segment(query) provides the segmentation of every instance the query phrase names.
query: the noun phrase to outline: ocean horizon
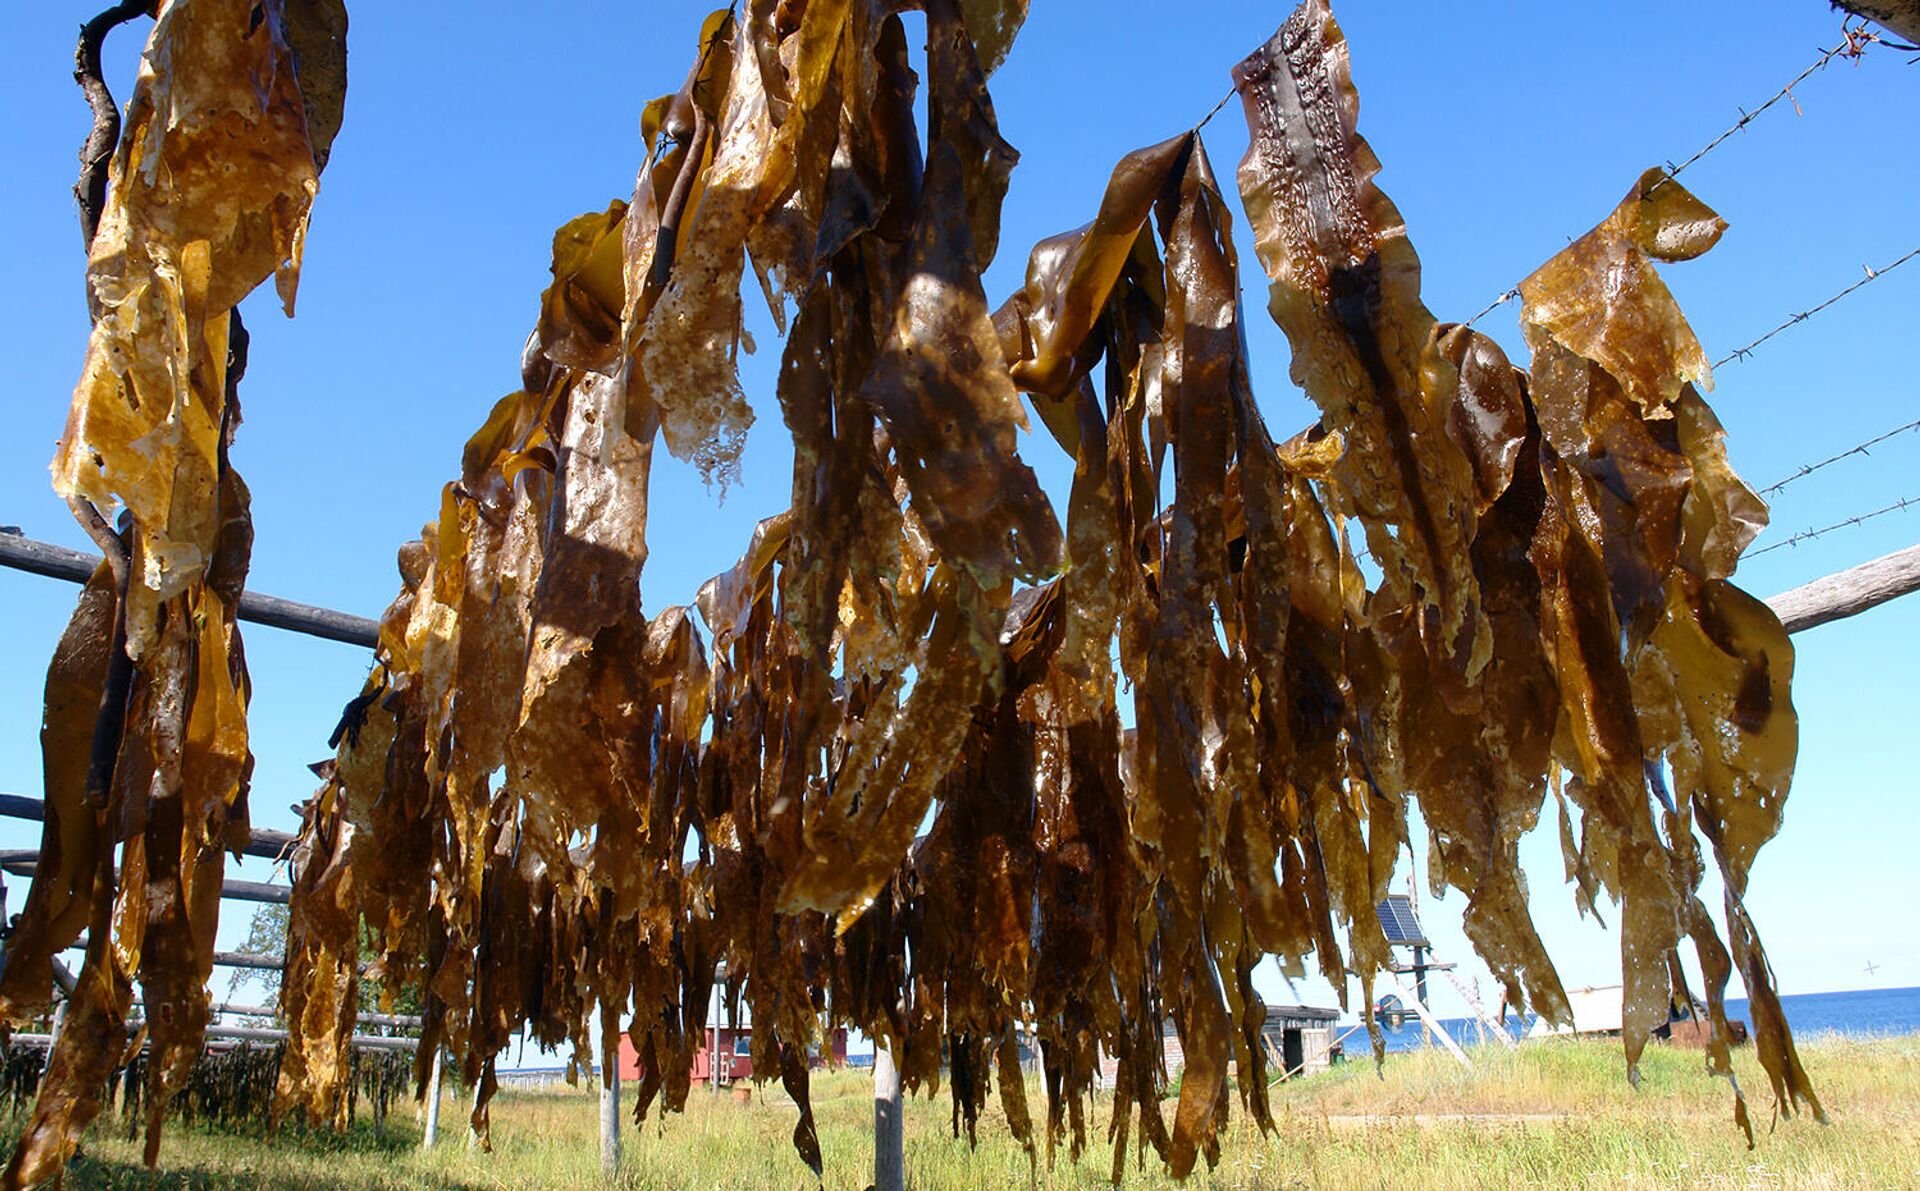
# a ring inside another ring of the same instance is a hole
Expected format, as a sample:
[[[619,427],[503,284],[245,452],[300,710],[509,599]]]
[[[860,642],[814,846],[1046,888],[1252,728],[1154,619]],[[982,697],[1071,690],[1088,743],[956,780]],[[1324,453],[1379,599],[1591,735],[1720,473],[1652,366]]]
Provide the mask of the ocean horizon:
[[[1860,1038],[1895,1036],[1920,1033],[1920,986],[1894,989],[1860,989],[1835,992],[1781,995],[1781,1004],[1795,1039],[1804,1041],[1825,1033]],[[1415,1049],[1425,1045],[1419,1021],[1410,1015],[1398,1029],[1382,1029],[1388,1052]],[[1481,1027],[1472,1017],[1440,1018],[1441,1024],[1459,1043],[1470,1044],[1479,1040]],[[1337,1031],[1345,1035],[1348,1055],[1364,1055],[1367,1050],[1366,1031],[1353,1020],[1339,1023]],[[1751,1024],[1748,998],[1728,998],[1727,1009],[1730,1018]],[[1508,1031],[1518,1038],[1533,1023],[1532,1015],[1508,1017]]]

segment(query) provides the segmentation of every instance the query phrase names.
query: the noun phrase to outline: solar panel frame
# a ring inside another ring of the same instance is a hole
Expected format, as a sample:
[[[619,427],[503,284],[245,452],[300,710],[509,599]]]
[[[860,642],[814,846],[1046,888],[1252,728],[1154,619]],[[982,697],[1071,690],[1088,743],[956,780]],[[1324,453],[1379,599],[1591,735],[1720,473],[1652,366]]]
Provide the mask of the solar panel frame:
[[[1409,896],[1401,894],[1392,894],[1376,905],[1376,913],[1389,945],[1427,948],[1431,945],[1414,911]]]

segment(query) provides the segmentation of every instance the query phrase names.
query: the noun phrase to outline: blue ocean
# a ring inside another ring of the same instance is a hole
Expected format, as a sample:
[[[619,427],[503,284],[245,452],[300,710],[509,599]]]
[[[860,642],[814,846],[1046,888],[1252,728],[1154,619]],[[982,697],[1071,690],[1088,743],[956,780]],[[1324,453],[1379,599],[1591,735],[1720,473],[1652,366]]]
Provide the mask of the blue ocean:
[[[1824,1032],[1859,1037],[1920,1033],[1920,988],[1858,990],[1829,993],[1785,995],[1780,999],[1791,1029],[1797,1039],[1809,1039]],[[1420,1023],[1410,1016],[1399,1029],[1383,1029],[1388,1052],[1416,1049],[1424,1044]],[[1445,1018],[1440,1022],[1457,1041],[1467,1045],[1478,1040],[1481,1027],[1473,1018]],[[1368,1045],[1364,1028],[1349,1033],[1345,1044],[1347,1055],[1365,1055]],[[1728,1016],[1749,1022],[1748,1000],[1741,998],[1727,1000]],[[1508,1028],[1516,1037],[1525,1032],[1532,1020],[1509,1017]],[[1343,1023],[1339,1028],[1343,1033],[1354,1023]]]

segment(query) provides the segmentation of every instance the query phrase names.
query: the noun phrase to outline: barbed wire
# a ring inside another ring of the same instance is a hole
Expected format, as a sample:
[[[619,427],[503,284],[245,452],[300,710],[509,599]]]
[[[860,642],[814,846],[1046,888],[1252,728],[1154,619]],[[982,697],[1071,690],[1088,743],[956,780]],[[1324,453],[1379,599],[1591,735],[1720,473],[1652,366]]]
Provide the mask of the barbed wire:
[[[1882,40],[1880,36],[1863,25],[1850,27],[1843,23],[1841,43],[1823,52],[1817,60],[1750,113],[1740,107],[1741,118],[1677,166],[1669,162],[1667,176],[1655,188],[1672,179],[1742,130],[1757,117],[1783,99],[1792,100],[1792,89],[1827,66],[1834,58],[1843,56],[1855,61],[1862,56],[1869,45]],[[1799,113],[1798,103],[1794,101],[1795,111]]]
[[[1672,180],[1745,128],[1757,117],[1784,99],[1791,100],[1793,88],[1825,68],[1837,57],[1860,58],[1868,46],[1885,40],[1865,26],[1847,27],[1843,25],[1842,40],[1838,45],[1822,51],[1819,57],[1779,90],[1750,112],[1742,107],[1740,119],[1676,166],[1669,160],[1666,175],[1653,189]],[[1494,310],[1520,296],[1519,283],[1514,283],[1465,322],[1469,327]]]
[[[1806,541],[1813,540],[1840,529],[1856,526],[1872,519],[1920,504],[1920,497],[1907,497],[1879,509],[1842,520],[1831,525],[1798,532],[1779,542],[1774,543],[1760,549],[1747,552],[1743,557],[1750,559],[1778,549],[1794,546]]]
[[[1786,477],[1759,491],[1759,495],[1766,496],[1779,491],[1798,480],[1836,463],[1856,455],[1864,456],[1870,454],[1870,448],[1906,432],[1920,430],[1920,418],[1876,436],[1866,441],[1813,464],[1803,465]]]
[[[1786,320],[1752,341],[1712,363],[1716,369],[1732,361],[1744,361],[1752,351],[1767,340],[1833,305],[1855,291],[1887,274],[1920,255],[1920,247],[1916,247],[1888,265],[1878,270],[1863,265],[1865,276],[1816,306],[1791,316]]]
[[[1197,133],[1205,127],[1227,104],[1238,92],[1238,86],[1229,89],[1229,90],[1203,118],[1194,125],[1192,131]]]

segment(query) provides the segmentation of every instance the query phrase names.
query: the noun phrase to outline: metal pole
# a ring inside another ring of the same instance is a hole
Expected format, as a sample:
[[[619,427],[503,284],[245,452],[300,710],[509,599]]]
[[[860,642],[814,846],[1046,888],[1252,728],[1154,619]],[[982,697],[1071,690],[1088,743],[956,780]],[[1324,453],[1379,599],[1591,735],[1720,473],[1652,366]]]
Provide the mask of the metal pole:
[[[602,1006],[602,1075],[599,1102],[600,1155],[603,1174],[610,1178],[617,1174],[621,1156],[620,1115],[620,1079],[617,1016],[609,1006]]]
[[[1413,967],[1415,978],[1415,994],[1416,1000],[1423,1010],[1427,1007],[1427,968],[1424,948],[1417,946],[1413,949],[1414,960]],[[1432,1045],[1431,1028],[1427,1025],[1428,1015],[1424,1011],[1420,1015],[1425,1044]]]
[[[874,1045],[874,1136],[875,1140],[874,1191],[905,1191],[903,1100],[900,1077],[890,1051],[876,1039]]]
[[[710,1014],[710,1032],[709,1061],[711,1086],[716,1096],[721,1088],[720,1057],[720,1033],[721,987],[717,978],[712,990],[712,1004]],[[716,973],[716,977],[725,970],[723,966]]]
[[[426,1116],[421,1145],[423,1150],[430,1149],[436,1144],[439,1122],[442,1078],[443,1072],[443,1050],[437,1048],[432,1061],[426,1108]]]

